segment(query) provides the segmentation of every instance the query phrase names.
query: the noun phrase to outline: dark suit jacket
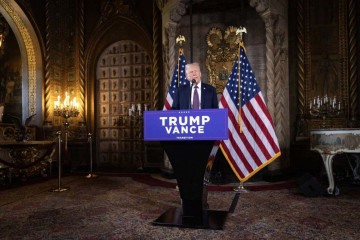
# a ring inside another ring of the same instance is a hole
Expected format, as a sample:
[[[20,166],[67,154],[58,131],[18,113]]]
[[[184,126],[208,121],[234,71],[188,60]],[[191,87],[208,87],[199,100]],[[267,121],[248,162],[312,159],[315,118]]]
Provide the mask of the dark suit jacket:
[[[216,89],[212,86],[208,84],[202,82],[201,85],[201,109],[218,108],[218,100],[217,98]],[[173,110],[186,109],[191,109],[191,103],[190,99],[191,95],[191,90],[190,86],[186,86],[182,85],[177,90],[174,95],[174,97],[172,107]]]
[[[203,194],[203,185],[204,174],[208,160],[209,155],[215,141],[191,141],[185,140],[183,141],[168,141],[162,142],[165,150],[168,155],[176,177],[179,188],[182,201],[183,216],[202,216],[202,206],[204,203],[202,202]],[[201,83],[201,109],[218,108],[218,102],[216,90],[213,86],[205,83]],[[191,108],[190,100],[191,92],[190,86],[180,86],[175,93],[172,106],[172,109],[177,110],[187,109]]]

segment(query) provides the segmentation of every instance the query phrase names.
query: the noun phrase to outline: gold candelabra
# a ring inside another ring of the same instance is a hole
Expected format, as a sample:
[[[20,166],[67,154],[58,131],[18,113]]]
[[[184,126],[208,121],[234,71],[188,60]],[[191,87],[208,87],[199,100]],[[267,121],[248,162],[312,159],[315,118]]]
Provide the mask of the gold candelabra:
[[[129,117],[133,118],[134,119],[138,118],[142,118],[143,111],[149,110],[148,109],[148,108],[146,104],[143,105],[143,106],[139,103],[137,104],[131,104],[131,107],[129,109]]]
[[[137,104],[132,104],[130,108],[129,109],[129,115],[130,121],[140,128],[139,136],[139,139],[142,139],[143,125],[143,111],[147,111],[148,109],[148,107],[145,103],[143,106],[139,103]]]
[[[131,106],[129,109],[129,115],[130,121],[134,123],[135,126],[139,128],[139,132],[138,137],[141,149],[141,151],[144,151],[144,143],[142,139],[143,137],[143,111],[149,110],[146,104],[143,105],[139,103],[136,104],[131,104]],[[141,165],[138,169],[138,170],[143,171],[144,169],[144,161],[141,156],[140,162],[141,160]]]
[[[79,105],[75,96],[70,102],[70,97],[66,91],[65,95],[65,99],[63,103],[61,103],[61,99],[59,95],[58,98],[58,100],[54,102],[54,115],[56,116],[60,116],[66,119],[73,117],[77,117],[79,113]]]
[[[325,123],[326,118],[339,116],[342,110],[341,102],[337,100],[335,95],[332,99],[326,95],[324,97],[320,98],[320,96],[314,97],[312,101],[310,101],[309,108],[309,112],[311,116],[316,117],[322,118],[322,127],[326,128],[326,121]]]
[[[130,127],[134,128],[139,130],[137,137],[138,141],[138,143],[142,152],[144,151],[144,147],[145,147],[143,140],[143,112],[148,110],[148,105],[139,103],[135,104],[131,104],[128,110],[128,115],[126,116],[121,116],[117,121],[117,125],[120,126],[124,126],[126,122],[128,123]],[[139,170],[143,170],[144,168],[144,161],[141,156],[140,162],[141,160],[141,166],[137,169]],[[125,118],[129,121],[125,121],[124,122]]]
[[[142,105],[139,103],[137,104],[131,104],[128,110],[128,115],[123,116],[119,116],[116,120],[114,124],[119,127],[119,126],[123,126],[127,123],[126,119],[130,120],[128,121],[129,125],[132,121],[133,124],[142,126],[143,112],[148,110],[148,106],[146,104]]]
[[[58,95],[58,100],[54,102],[54,116],[61,117],[62,117],[66,120],[63,124],[65,128],[65,150],[67,153],[68,133],[69,122],[68,119],[70,118],[77,117],[79,114],[79,105],[75,97],[70,102],[70,97],[66,91],[65,95],[65,99],[63,103],[61,103],[60,95],[59,97]]]

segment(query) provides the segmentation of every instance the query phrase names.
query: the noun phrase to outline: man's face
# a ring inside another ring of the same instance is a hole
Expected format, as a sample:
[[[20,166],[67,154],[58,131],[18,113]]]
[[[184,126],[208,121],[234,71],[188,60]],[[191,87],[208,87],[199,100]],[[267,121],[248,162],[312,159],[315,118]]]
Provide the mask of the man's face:
[[[187,71],[186,76],[189,81],[192,81],[193,78],[196,82],[197,85],[201,80],[201,72],[199,68],[199,67],[192,65],[190,65]]]

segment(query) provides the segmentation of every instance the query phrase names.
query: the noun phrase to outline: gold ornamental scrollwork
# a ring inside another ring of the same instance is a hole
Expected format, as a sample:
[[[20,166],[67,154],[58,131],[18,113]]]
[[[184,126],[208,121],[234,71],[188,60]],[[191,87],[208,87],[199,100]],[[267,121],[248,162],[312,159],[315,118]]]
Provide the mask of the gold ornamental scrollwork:
[[[29,115],[32,115],[36,113],[36,61],[34,45],[29,32],[27,28],[25,23],[24,23],[19,15],[16,11],[13,6],[10,5],[8,1],[4,0],[0,0],[0,6],[3,7],[10,17],[11,17],[20,33],[25,47],[27,56],[28,74],[28,88],[29,88],[28,92],[29,96],[28,97]]]
[[[230,26],[225,29],[224,34],[222,32],[220,28],[214,27],[210,29],[206,37],[206,42],[208,47],[206,61],[206,66],[208,70],[209,74],[209,83],[215,87],[218,94],[222,93],[232,69],[232,67],[235,57],[238,53],[239,49],[239,44],[241,40],[241,34],[237,34],[238,28],[233,26]]]
[[[20,166],[34,163],[39,157],[40,153],[36,148],[32,147],[23,147],[25,148],[15,149],[11,149],[9,152],[9,156],[12,161],[13,164],[16,164]]]

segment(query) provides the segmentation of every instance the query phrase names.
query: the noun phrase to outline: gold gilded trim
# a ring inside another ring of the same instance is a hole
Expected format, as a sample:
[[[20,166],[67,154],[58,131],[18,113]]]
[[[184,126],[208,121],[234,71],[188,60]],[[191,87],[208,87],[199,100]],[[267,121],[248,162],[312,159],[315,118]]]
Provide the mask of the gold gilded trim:
[[[238,45],[240,36],[235,34],[238,28],[232,26],[228,26],[225,30],[223,34],[220,28],[214,27],[210,29],[206,37],[206,41],[208,46],[206,61],[206,66],[209,72],[209,83],[216,88],[217,93],[221,94],[222,93],[232,69],[232,65],[239,48]]]
[[[15,24],[21,35],[21,39],[24,43],[26,51],[27,56],[28,78],[28,100],[29,116],[36,113],[36,60],[34,46],[28,30],[18,14],[12,6],[8,2],[4,0],[0,0],[0,4],[5,10],[11,18]]]

